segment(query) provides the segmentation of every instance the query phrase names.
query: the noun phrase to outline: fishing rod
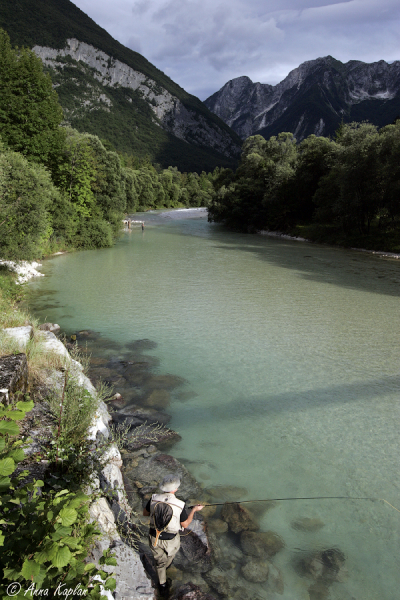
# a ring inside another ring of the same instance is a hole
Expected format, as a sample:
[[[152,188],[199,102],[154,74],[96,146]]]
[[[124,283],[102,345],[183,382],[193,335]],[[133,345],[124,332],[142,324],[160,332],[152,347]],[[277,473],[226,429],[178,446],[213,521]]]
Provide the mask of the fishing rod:
[[[395,507],[386,500],[382,498],[368,497],[359,497],[337,496],[318,496],[316,497],[295,497],[277,498],[261,499],[238,501],[234,501],[214,503],[208,503],[204,504],[205,507],[210,506],[222,506],[226,504],[239,504],[261,502],[287,501],[306,500],[326,500],[330,499],[351,500],[361,500],[378,501],[382,501],[389,505],[393,509],[400,513],[400,510]]]

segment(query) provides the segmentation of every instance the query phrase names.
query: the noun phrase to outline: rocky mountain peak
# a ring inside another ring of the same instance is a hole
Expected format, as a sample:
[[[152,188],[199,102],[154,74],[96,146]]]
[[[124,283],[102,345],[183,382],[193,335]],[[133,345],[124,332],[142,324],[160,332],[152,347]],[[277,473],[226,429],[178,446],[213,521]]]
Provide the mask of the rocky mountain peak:
[[[261,83],[253,83],[250,78],[244,76],[231,80],[218,91],[205,101],[206,106],[228,124],[243,138],[259,133],[268,137],[281,131],[290,131],[301,139],[312,133],[319,135],[332,135],[342,121],[369,120],[381,126],[393,121],[400,112],[400,60],[390,64],[382,60],[369,64],[354,59],[344,64],[329,55],[304,62],[290,72],[281,82],[274,86]]]

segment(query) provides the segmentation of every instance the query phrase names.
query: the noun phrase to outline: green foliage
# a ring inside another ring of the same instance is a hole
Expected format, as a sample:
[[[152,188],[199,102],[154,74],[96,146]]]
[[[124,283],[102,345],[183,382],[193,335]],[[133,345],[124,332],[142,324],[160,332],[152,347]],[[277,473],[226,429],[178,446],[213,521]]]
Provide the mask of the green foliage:
[[[0,135],[9,148],[41,163],[52,169],[63,144],[64,135],[59,126],[63,118],[62,109],[58,102],[57,94],[52,87],[51,78],[43,73],[42,61],[29,49],[13,49],[6,31],[0,30]]]
[[[48,212],[48,207],[59,199],[59,193],[53,184],[49,174],[44,167],[26,160],[21,154],[9,151],[5,152],[0,149],[0,253],[2,257],[10,259],[31,259],[41,256],[43,247],[52,232]]]
[[[19,432],[18,424],[33,407],[33,401],[27,400],[0,407],[0,571],[2,575],[0,586],[0,594],[6,598],[7,582],[17,582],[23,585],[15,598],[23,598],[27,589],[48,589],[51,597],[57,595],[56,591],[66,586],[73,589],[77,586],[87,591],[86,597],[99,600],[101,596],[100,582],[107,589],[115,589],[115,579],[94,565],[86,563],[88,551],[100,533],[88,518],[88,507],[91,499],[81,492],[72,492],[67,489],[56,490],[48,487],[40,480],[27,483],[23,480],[27,472],[23,470],[17,477],[13,475],[18,464],[25,459],[24,446],[23,442],[17,439]],[[115,564],[115,559],[105,550],[99,564]]]
[[[241,161],[236,174],[223,170],[215,171],[213,175],[214,188],[212,201],[209,210],[209,219],[225,223],[231,227],[245,231],[265,229],[296,232],[296,228],[302,227],[301,234],[316,240],[386,250],[398,251],[400,247],[400,169],[399,165],[400,145],[400,120],[378,131],[376,126],[366,123],[341,124],[334,140],[311,135],[297,146],[292,134],[280,134],[267,140],[259,136],[250,137],[244,142]]]

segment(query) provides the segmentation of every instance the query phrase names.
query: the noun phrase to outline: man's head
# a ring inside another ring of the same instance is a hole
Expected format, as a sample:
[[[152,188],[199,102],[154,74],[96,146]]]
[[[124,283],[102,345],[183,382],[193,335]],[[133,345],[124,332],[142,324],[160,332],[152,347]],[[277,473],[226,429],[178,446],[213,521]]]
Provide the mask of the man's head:
[[[179,476],[170,474],[165,476],[159,486],[161,491],[165,492],[169,492],[169,493],[177,491],[179,487],[181,482]]]

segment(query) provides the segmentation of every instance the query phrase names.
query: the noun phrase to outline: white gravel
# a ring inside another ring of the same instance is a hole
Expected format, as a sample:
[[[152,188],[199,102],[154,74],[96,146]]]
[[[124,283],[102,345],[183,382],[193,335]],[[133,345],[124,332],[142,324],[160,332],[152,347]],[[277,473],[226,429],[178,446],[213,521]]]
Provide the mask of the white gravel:
[[[16,284],[20,284],[24,283],[33,277],[40,276],[44,276],[44,274],[39,272],[37,268],[42,266],[42,264],[37,262],[20,261],[16,262],[14,261],[0,260],[0,265],[7,265],[8,269],[17,273],[18,276]]]

